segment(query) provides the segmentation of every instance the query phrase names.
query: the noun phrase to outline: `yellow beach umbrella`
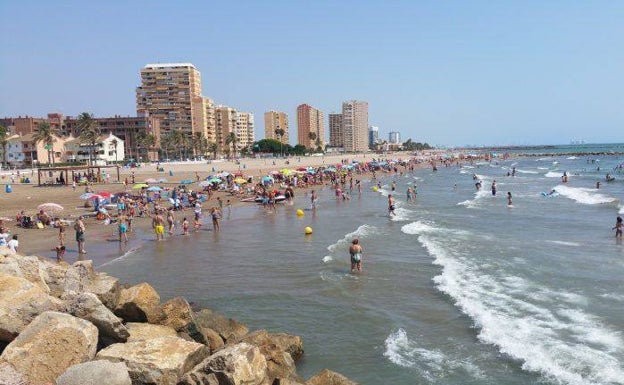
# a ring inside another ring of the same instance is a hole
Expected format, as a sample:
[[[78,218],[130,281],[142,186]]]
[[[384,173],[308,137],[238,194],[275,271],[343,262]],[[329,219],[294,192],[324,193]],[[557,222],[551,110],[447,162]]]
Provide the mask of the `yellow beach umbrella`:
[[[134,189],[140,189],[149,187],[149,185],[144,183],[138,183],[140,184],[136,184],[131,188]]]
[[[239,184],[243,184],[247,183],[247,180],[243,178],[238,178],[234,179],[234,182]]]

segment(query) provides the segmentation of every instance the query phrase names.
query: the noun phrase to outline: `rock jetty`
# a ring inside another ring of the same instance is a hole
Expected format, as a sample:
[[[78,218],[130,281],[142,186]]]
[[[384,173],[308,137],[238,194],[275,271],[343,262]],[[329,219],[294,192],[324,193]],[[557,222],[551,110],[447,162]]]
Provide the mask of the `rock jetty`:
[[[141,384],[158,385],[352,385],[356,383],[339,374],[326,369],[306,381],[297,375],[296,362],[305,354],[301,337],[283,333],[270,333],[265,330],[252,331],[241,323],[209,309],[194,311],[187,300],[181,296],[162,303],[158,292],[146,282],[128,288],[106,273],[95,271],[91,261],[81,261],[71,264],[50,262],[35,256],[15,255],[2,247],[0,256],[0,385],[137,385]]]

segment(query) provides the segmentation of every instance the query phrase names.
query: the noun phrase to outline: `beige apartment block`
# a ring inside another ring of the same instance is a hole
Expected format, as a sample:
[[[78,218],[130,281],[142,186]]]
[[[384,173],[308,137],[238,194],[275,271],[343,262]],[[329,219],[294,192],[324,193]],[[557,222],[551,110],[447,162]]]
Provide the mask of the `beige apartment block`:
[[[237,111],[231,107],[223,106],[217,106],[215,109],[216,138],[216,140],[218,147],[218,152],[222,153],[226,153],[231,150],[231,145],[226,144],[226,139],[230,133],[236,133],[237,127]]]
[[[214,101],[212,99],[205,97],[198,96],[193,99],[193,101],[196,113],[196,117],[193,122],[194,128],[194,132],[201,132],[207,140],[209,142],[216,142],[215,111]]]
[[[204,121],[201,116],[204,115],[204,103],[199,101],[202,95],[200,73],[192,63],[163,63],[161,64],[148,64],[140,70],[141,80],[141,86],[137,87],[136,94],[137,112],[139,116],[149,116],[159,118],[161,122],[161,129],[164,134],[173,130],[178,130],[190,134],[197,132],[204,132]]]
[[[297,118],[298,140],[298,144],[305,146],[306,148],[315,149],[319,146],[324,149],[325,145],[325,141],[324,120],[322,111],[319,110],[307,104],[302,104],[297,107]],[[314,140],[310,139],[310,133],[316,133],[316,139]]]
[[[285,112],[272,111],[268,111],[264,113],[265,131],[265,139],[274,139],[280,141],[285,144],[289,144],[289,125],[288,116]],[[275,130],[280,129],[284,130],[284,134],[281,138],[275,134]]]
[[[10,134],[25,135],[33,133],[39,124],[48,121],[44,118],[36,118],[27,116],[23,117],[20,116],[15,118],[11,117],[7,117],[0,119],[0,124],[6,128]]]
[[[344,145],[344,141],[342,125],[342,114],[334,113],[329,113],[329,146],[336,148],[342,148]]]
[[[251,147],[255,139],[254,128],[254,114],[247,112],[237,112],[237,123],[236,128],[237,142],[237,148],[239,151],[245,148]]]
[[[342,109],[342,124],[344,143],[344,150],[347,152],[359,152],[368,151],[368,103],[366,102],[353,100],[351,101],[343,102]]]

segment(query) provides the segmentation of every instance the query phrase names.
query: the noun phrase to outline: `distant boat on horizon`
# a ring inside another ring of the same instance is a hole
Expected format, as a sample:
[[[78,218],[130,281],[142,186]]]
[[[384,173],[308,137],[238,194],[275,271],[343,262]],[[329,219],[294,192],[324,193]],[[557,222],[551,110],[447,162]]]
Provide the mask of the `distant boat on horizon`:
[[[571,140],[570,144],[573,145],[579,145],[586,144],[586,141],[581,139],[577,140]]]

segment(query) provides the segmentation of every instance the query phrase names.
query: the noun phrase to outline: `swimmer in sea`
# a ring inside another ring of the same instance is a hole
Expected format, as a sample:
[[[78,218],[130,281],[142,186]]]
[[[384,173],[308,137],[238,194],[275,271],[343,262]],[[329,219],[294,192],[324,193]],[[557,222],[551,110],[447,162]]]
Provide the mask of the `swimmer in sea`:
[[[512,205],[512,196],[511,192],[508,192],[507,195],[507,205],[510,206]]]
[[[493,180],[492,185],[491,183],[491,188],[492,196],[496,196],[497,188],[496,184],[496,180]]]
[[[349,248],[351,265],[351,271],[353,272],[357,271],[362,272],[362,256],[363,248],[359,245],[359,241],[357,238],[352,240],[352,244]]]
[[[622,238],[622,236],[624,228],[624,223],[622,217],[618,216],[616,220],[616,224],[615,227],[612,228],[612,230],[616,230],[616,232],[615,236],[618,238]]]

